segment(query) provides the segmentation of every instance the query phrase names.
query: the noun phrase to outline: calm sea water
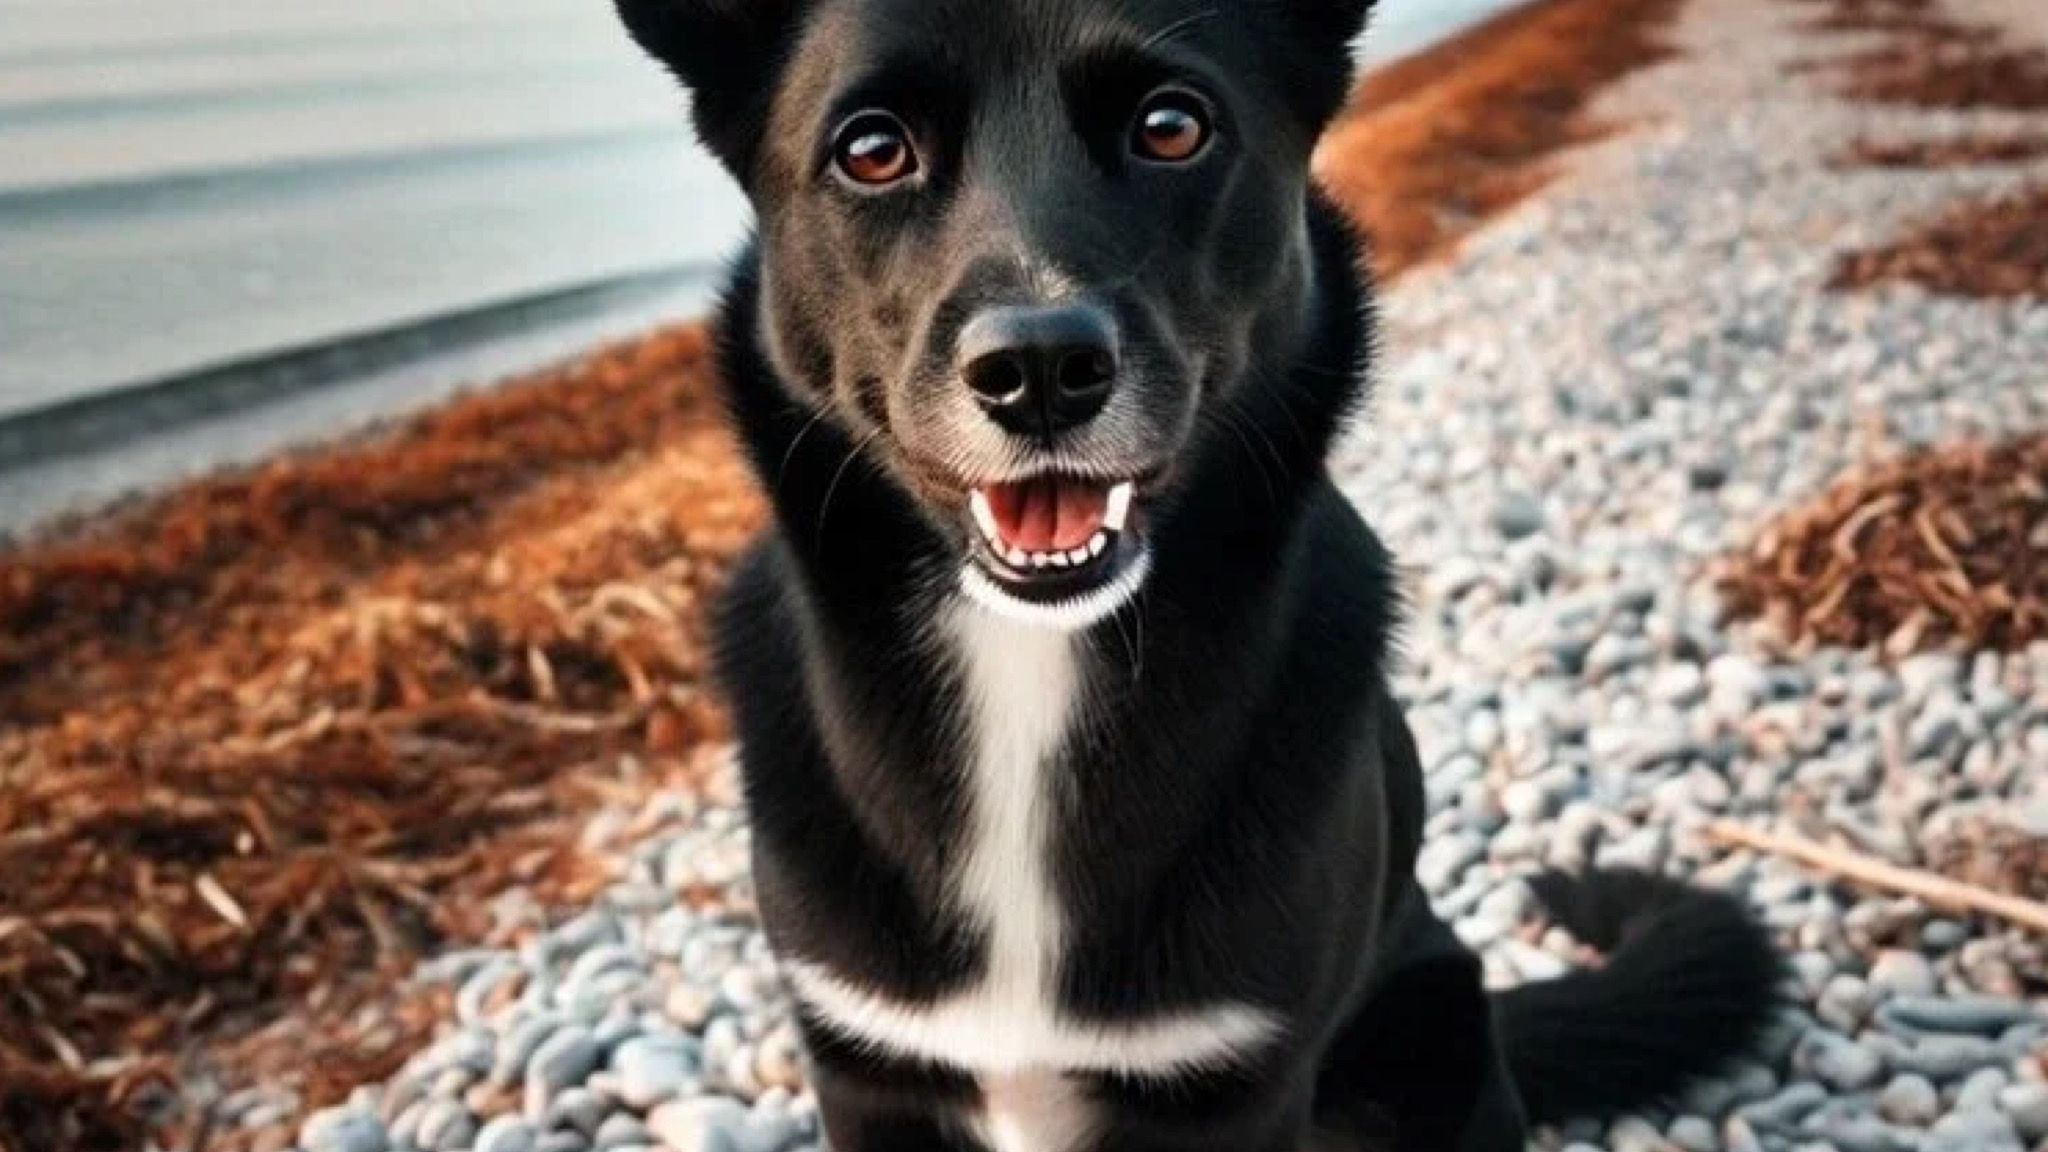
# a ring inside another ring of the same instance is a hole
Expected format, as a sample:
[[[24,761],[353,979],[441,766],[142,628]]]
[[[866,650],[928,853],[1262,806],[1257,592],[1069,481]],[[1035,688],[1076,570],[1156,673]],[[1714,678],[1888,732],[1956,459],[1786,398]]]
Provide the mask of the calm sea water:
[[[426,398],[482,371],[506,372],[616,330],[697,308],[747,222],[747,208],[714,164],[688,141],[679,92],[626,41],[606,0],[179,0],[171,17],[162,0],[0,0],[0,506],[0,529],[61,483],[46,461],[80,454],[47,444],[45,425],[85,403],[85,424],[154,427],[180,419],[161,382],[210,381],[212,416],[254,406],[235,366],[341,345],[368,334],[407,330],[408,384],[320,402],[318,425],[394,411],[402,395]],[[1506,4],[1506,0],[1387,0],[1362,53],[1368,63],[1403,54]],[[510,317],[518,338],[481,360],[472,347],[423,373],[413,363],[478,311]],[[118,481],[139,478],[131,428],[118,454],[92,466]],[[636,285],[608,326],[593,319],[621,284]],[[533,337],[571,303],[575,314],[552,342]],[[201,443],[168,454],[202,463],[227,453]],[[120,409],[137,388],[154,385],[148,406]],[[319,388],[352,373],[329,362]],[[264,438],[253,431],[235,442],[259,452]]]

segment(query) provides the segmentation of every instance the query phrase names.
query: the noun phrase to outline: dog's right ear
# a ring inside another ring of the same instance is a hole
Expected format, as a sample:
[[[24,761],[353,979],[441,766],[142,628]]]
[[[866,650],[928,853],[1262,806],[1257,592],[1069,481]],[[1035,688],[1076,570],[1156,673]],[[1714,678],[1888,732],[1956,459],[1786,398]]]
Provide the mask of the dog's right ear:
[[[767,120],[770,96],[810,0],[614,0],[621,19],[637,43],[671,71],[691,93],[694,120],[701,140],[745,183]]]

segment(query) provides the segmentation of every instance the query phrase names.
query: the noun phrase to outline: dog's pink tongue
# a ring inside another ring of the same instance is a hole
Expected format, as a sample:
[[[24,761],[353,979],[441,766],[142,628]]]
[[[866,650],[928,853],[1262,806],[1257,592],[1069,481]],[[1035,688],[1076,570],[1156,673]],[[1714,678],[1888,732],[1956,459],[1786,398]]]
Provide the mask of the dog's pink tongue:
[[[1085,547],[1104,521],[1108,490],[1087,482],[1042,478],[1015,484],[993,486],[986,491],[999,533],[1007,546],[1031,552],[1071,551]]]

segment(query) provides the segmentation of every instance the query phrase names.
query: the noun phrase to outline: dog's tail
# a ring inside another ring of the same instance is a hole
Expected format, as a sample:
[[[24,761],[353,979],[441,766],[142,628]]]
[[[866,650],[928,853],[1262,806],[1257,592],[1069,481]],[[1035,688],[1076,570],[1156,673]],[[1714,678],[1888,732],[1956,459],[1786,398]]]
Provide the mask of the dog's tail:
[[[1723,895],[1633,870],[1599,870],[1583,874],[1543,873],[1529,881],[1538,900],[1561,927],[1606,957],[1599,967],[1504,991],[1495,1005],[1508,1067],[1531,1123],[1552,1124],[1574,1119],[1603,1119],[1664,1102],[1755,1048],[1778,1016],[1785,965],[1767,933],[1738,901]]]

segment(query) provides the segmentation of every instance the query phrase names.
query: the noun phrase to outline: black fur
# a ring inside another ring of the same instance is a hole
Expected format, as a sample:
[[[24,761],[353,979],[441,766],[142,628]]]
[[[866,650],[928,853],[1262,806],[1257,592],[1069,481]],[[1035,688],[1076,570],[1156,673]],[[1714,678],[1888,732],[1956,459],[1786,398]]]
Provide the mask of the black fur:
[[[1046,851],[1068,934],[1057,983],[1064,1018],[1109,1023],[1228,1001],[1255,1004],[1285,1021],[1285,1037],[1226,1070],[1161,1079],[1082,1075],[1102,1152],[1296,1152],[1308,1146],[1411,1152],[1501,1152],[1522,1147],[1527,1121],[1609,1113],[1657,1100],[1744,1048],[1772,1009],[1776,962],[1759,930],[1731,903],[1652,880],[1605,874],[1539,884],[1562,923],[1617,951],[1603,970],[1495,999],[1482,992],[1478,962],[1430,911],[1412,873],[1425,810],[1419,759],[1387,683],[1399,612],[1388,554],[1326,475],[1329,448],[1361,401],[1372,334],[1370,286],[1349,227],[1307,183],[1308,152],[1350,84],[1347,45],[1366,17],[1365,0],[618,0],[631,31],[692,89],[699,132],[751,194],[761,233],[737,262],[722,313],[722,358],[734,424],[775,509],[775,525],[740,567],[717,617],[718,665],[738,720],[762,914],[774,946],[902,1002],[930,1003],[972,985],[987,964],[988,932],[949,898],[968,837],[961,673],[934,634],[970,561],[961,500],[991,473],[1054,454],[1095,474],[1141,477],[1152,574],[1132,602],[1079,635],[1086,700],[1052,763],[1059,813]],[[952,342],[977,310],[1077,292],[1118,326],[1125,364],[1108,410],[1056,444],[1026,444],[983,419],[957,378]],[[975,1148],[960,1122],[983,1094],[968,1071],[866,1047],[808,1008],[802,1020],[829,1135],[838,1152]],[[1216,136],[1198,160],[1173,168],[1134,163],[1123,153],[1133,107],[1162,82],[1193,85],[1214,105]],[[833,128],[878,104],[905,118],[924,166],[915,182],[877,194],[831,175]]]

